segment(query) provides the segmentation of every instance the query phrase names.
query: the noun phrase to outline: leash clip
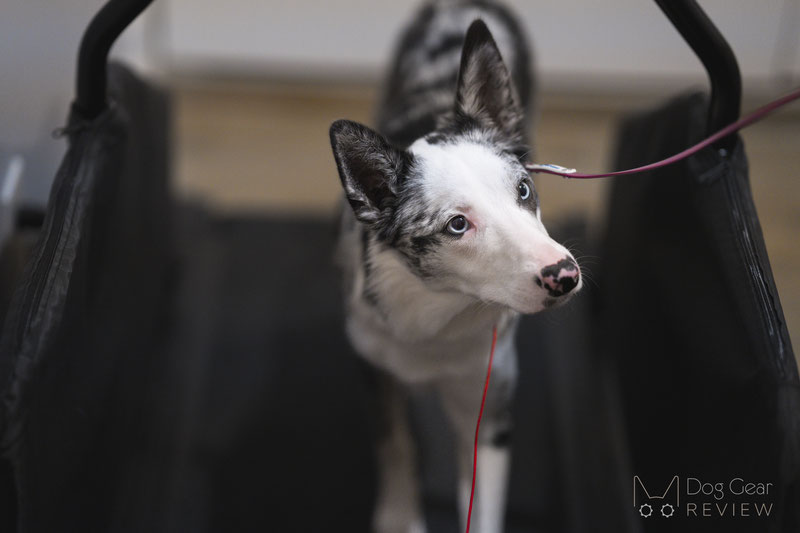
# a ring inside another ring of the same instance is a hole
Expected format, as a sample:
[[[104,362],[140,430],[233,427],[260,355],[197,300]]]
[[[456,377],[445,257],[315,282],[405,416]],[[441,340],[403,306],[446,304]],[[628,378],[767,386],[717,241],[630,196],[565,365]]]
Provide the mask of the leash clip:
[[[559,173],[564,174],[572,174],[577,172],[577,169],[573,168],[569,168],[558,165],[552,164],[541,164],[531,163],[525,165],[526,169],[532,172],[550,171]]]

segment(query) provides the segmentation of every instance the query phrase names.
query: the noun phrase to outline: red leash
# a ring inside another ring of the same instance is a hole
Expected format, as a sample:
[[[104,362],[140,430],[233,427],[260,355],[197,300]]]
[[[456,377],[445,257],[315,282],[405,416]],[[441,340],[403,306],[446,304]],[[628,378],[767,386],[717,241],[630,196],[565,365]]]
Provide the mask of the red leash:
[[[470,529],[471,514],[473,505],[477,465],[478,436],[480,424],[485,403],[487,393],[489,386],[493,360],[497,338],[497,327],[493,326],[493,334],[490,354],[485,383],[480,409],[476,425],[473,455],[473,467],[471,491],[466,526],[466,533],[469,533]]]
[[[588,179],[634,174],[658,168],[669,165],[688,157],[734,132],[762,119],[770,113],[800,97],[800,87],[786,95],[758,109],[741,119],[733,123],[695,145],[681,152],[663,160],[643,166],[626,170],[596,174],[578,173],[575,169],[549,164],[527,164],[525,168],[531,172],[552,174],[567,178]]]

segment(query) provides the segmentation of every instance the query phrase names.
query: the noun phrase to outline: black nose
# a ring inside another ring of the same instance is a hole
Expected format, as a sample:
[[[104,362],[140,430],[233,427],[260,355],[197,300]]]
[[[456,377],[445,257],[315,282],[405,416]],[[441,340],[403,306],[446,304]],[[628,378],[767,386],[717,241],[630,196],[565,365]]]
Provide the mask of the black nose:
[[[546,289],[551,297],[560,297],[572,291],[578,284],[580,280],[580,271],[575,261],[571,258],[564,258],[557,263],[544,267],[541,271],[539,276],[535,277],[536,284]]]

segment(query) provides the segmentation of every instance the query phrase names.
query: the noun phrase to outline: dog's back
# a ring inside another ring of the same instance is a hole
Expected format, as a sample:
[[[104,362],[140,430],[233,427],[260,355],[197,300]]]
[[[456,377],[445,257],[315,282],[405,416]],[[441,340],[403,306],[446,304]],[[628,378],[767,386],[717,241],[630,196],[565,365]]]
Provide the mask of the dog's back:
[[[529,110],[532,86],[529,48],[523,33],[515,19],[502,5],[487,0],[433,0],[422,8],[401,37],[384,90],[383,97],[377,113],[376,129],[395,145],[404,147],[435,129],[438,118],[452,110],[465,34],[470,24],[478,17],[486,22],[511,73],[522,109]]]

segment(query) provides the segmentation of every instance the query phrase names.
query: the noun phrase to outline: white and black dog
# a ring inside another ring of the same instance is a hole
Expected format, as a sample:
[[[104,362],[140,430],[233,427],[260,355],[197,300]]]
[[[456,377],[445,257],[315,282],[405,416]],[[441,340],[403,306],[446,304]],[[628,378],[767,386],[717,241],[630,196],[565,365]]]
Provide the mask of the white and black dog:
[[[352,209],[344,209],[339,252],[346,279],[348,336],[358,353],[389,377],[384,382],[389,425],[379,447],[380,489],[374,521],[375,531],[424,531],[404,396],[416,387],[433,388],[438,393],[457,440],[459,509],[463,521],[466,515],[472,471],[472,447],[494,325],[499,333],[492,377],[480,435],[474,525],[478,533],[502,531],[508,463],[509,408],[516,375],[515,330],[519,313],[534,313],[565,301],[583,285],[578,265],[567,249],[550,238],[541,221],[538,197],[524,164],[530,151],[526,131],[530,92],[529,54],[522,31],[507,10],[492,2],[468,0],[435,2],[425,5],[403,35],[378,114],[378,132],[355,122],[339,120],[330,129],[332,147],[345,195]]]

